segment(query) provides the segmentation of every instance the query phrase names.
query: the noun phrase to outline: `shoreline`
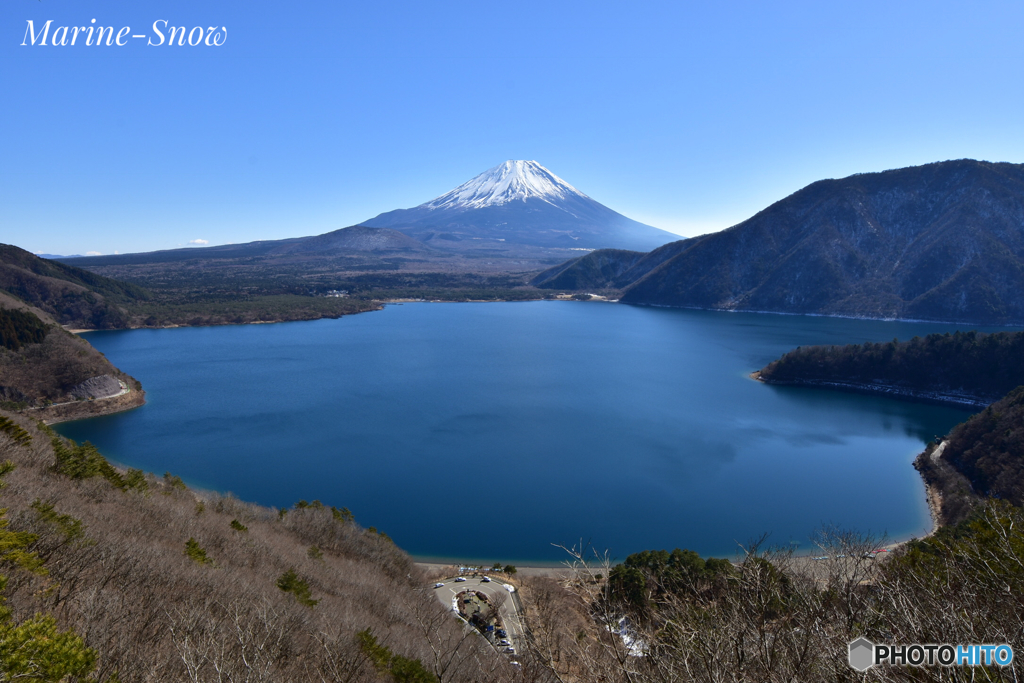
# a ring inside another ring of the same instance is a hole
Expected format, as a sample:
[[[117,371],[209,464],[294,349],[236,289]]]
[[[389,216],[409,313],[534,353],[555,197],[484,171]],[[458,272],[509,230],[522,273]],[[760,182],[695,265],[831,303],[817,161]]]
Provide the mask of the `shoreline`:
[[[104,331],[151,330],[238,325],[273,324],[331,319],[339,319],[346,316],[382,310],[384,306],[391,304],[399,305],[407,303],[516,303],[546,301],[567,301],[607,303],[617,303],[633,306],[734,314],[738,313],[747,314],[813,317],[886,322],[917,323],[994,327],[1018,330],[1024,328],[1024,322],[996,323],[973,322],[969,321],[879,317],[817,313],[802,313],[766,310],[717,308],[633,302],[590,293],[588,300],[573,299],[578,293],[561,293],[545,292],[545,295],[532,298],[460,299],[456,300],[413,298],[379,299],[370,300],[376,307],[334,315],[322,315],[314,317],[288,318],[239,322],[220,322],[198,325],[183,323],[152,327],[147,326],[101,329],[63,327],[68,333],[79,334]],[[932,400],[950,405],[987,406],[991,401],[969,396],[932,399],[922,395],[919,400]],[[884,389],[872,389],[872,385],[864,385],[864,391],[874,393],[885,393]],[[781,382],[764,382],[771,384],[786,385],[799,383]],[[829,388],[844,389],[843,383],[837,383]],[[749,376],[761,381],[756,371]],[[859,390],[852,385],[849,391]],[[823,384],[807,386],[827,386]]]
[[[960,320],[917,319],[911,318],[862,316],[833,313],[809,313],[748,309],[733,309],[635,302],[623,302],[630,305],[661,308],[731,313],[762,314],[774,315],[814,317],[889,322],[943,324],[1009,328],[1018,329],[1024,328],[1024,322],[992,323],[975,322]]]
[[[921,393],[885,385],[863,385],[855,383],[812,381],[778,382],[765,380],[758,370],[747,375],[752,379],[768,384],[814,387],[884,395],[896,398],[954,405],[958,407],[983,407],[989,404],[976,397],[941,395],[936,392]],[[120,413],[140,407],[145,403],[144,392],[131,390],[127,395],[68,405],[72,408],[67,413],[44,420],[45,424],[56,424]],[[928,483],[922,476],[931,522],[931,530],[923,536],[914,536],[889,543],[882,547],[893,550],[916,538],[926,538],[936,533],[941,526],[940,519],[942,499],[942,492]],[[567,575],[571,570],[563,564],[556,563],[532,562],[516,566],[518,573],[524,576],[539,576],[558,577]],[[417,299],[378,300],[379,307],[356,313],[380,310],[387,304],[420,303],[509,303],[522,300],[440,301]],[[459,566],[460,562],[444,558],[411,556],[414,562],[427,571]],[[275,320],[225,324],[266,324],[284,322],[298,322],[302,320]],[[793,558],[810,557],[816,553],[813,549],[794,552]],[[168,329],[193,325],[172,325],[164,328],[126,328],[131,329]],[[67,329],[73,333],[99,331],[84,329]],[[486,569],[486,564],[473,562],[471,564]],[[553,301],[568,299],[538,299]],[[86,409],[80,413],[73,408]],[[942,451],[938,450],[933,459]],[[106,405],[98,405],[101,400]],[[214,325],[196,325],[201,327]]]
[[[485,567],[480,567],[477,573],[498,573],[505,576],[505,580],[521,577],[544,577],[560,579],[569,577],[572,573],[570,569],[564,566],[524,565],[516,565],[516,574],[509,577],[498,571]],[[460,573],[460,563],[448,563],[426,562],[416,557],[412,557],[413,562],[429,576],[442,574],[456,576]]]
[[[771,386],[791,386],[829,389],[854,393],[886,396],[897,399],[965,408],[984,409],[996,400],[965,394],[945,393],[938,391],[919,390],[895,385],[875,384],[847,381],[813,380],[766,380],[758,369],[747,376],[752,379]]]
[[[122,394],[105,398],[65,403],[26,409],[17,413],[33,419],[37,419],[48,425],[106,416],[130,411],[145,406],[145,391],[140,389],[133,389],[129,386],[128,391]]]

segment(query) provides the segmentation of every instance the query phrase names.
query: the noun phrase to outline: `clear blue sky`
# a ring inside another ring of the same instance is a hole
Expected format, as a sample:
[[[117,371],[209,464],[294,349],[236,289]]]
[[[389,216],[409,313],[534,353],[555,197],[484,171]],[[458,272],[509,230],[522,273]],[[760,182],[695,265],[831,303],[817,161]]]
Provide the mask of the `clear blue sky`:
[[[955,158],[1024,162],[1024,2],[557,2],[340,2],[48,0],[0,0],[0,241],[47,253],[126,252],[176,247],[200,238],[214,244],[317,234],[429,200],[505,159],[534,159],[598,201],[635,219],[688,236],[729,227],[814,180]],[[27,24],[88,25],[91,21],[154,36],[151,24],[228,26],[228,40],[222,47],[151,47],[130,38],[125,46],[21,46]]]

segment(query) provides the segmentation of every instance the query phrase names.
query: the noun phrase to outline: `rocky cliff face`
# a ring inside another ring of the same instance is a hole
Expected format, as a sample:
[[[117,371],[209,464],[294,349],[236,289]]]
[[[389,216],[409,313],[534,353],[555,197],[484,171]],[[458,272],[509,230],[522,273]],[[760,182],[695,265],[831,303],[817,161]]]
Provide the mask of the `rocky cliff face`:
[[[1024,323],[1024,165],[958,160],[814,183],[726,231],[688,240],[680,251],[644,275],[622,285],[626,302],[707,308],[998,323]]]

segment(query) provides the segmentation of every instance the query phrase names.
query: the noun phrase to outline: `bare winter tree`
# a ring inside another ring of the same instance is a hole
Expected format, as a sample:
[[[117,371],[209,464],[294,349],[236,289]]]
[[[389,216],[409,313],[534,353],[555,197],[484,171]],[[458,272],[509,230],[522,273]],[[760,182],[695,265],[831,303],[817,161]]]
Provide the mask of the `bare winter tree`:
[[[596,564],[576,549],[570,550],[572,576],[564,585],[594,622],[591,628],[572,639],[559,638],[541,622],[533,624],[537,648],[562,681],[605,680],[639,682],[852,680],[854,672],[846,663],[846,647],[856,629],[869,617],[871,582],[877,574],[873,563],[878,541],[828,528],[819,535],[819,547],[827,561],[793,557],[792,550],[766,547],[763,537],[746,546],[743,558],[728,572],[696,579],[682,589],[677,585],[648,585],[645,594],[653,600],[652,614],[633,613],[629,605],[609,598],[609,584],[596,578],[609,576],[609,563],[598,557]]]

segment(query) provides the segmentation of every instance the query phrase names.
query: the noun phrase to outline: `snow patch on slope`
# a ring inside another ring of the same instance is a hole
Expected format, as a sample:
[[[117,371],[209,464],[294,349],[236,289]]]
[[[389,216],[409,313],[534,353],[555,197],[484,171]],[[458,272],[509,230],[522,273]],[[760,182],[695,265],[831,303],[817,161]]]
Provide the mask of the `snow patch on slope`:
[[[490,169],[451,191],[418,207],[432,210],[441,209],[471,209],[506,204],[513,201],[524,201],[529,198],[537,198],[552,204],[572,197],[589,198],[536,162],[532,161],[510,160]]]

